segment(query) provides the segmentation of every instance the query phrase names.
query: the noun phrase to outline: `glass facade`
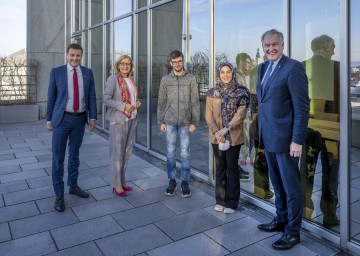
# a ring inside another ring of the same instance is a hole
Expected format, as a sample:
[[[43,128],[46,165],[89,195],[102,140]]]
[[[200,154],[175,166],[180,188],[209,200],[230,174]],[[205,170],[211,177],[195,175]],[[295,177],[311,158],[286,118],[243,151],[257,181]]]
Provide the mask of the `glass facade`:
[[[357,29],[360,25],[356,13],[360,6],[357,0],[275,0],[271,1],[255,0],[251,1],[191,0],[125,0],[72,0],[71,40],[81,43],[84,49],[83,64],[94,70],[99,114],[98,127],[107,130],[108,124],[103,115],[102,93],[106,78],[114,72],[113,64],[120,55],[127,54],[133,58],[135,65],[134,74],[139,90],[139,98],[142,104],[138,114],[140,120],[136,134],[136,146],[164,160],[166,152],[165,135],[160,132],[156,114],[158,94],[161,78],[171,70],[168,55],[174,49],[182,50],[185,56],[184,67],[195,75],[199,88],[201,119],[198,129],[191,139],[191,174],[213,183],[213,167],[207,126],[204,119],[206,92],[217,82],[217,65],[223,61],[229,61],[236,69],[236,78],[239,83],[249,88],[253,104],[253,112],[256,117],[257,107],[255,86],[257,79],[257,65],[265,61],[260,38],[264,31],[274,28],[285,33],[285,54],[303,63],[309,82],[309,96],[311,103],[307,141],[300,164],[304,198],[304,227],[317,234],[355,252],[360,253],[360,222],[359,218],[360,198],[360,91],[360,39]],[[249,136],[245,135],[245,143],[239,155],[239,165],[250,174],[250,181],[240,183],[243,197],[266,209],[274,209],[274,200],[266,169],[262,168],[263,152]],[[248,119],[243,126],[248,135],[252,120]],[[349,36],[344,36],[344,30],[349,30]],[[177,149],[177,161],[181,157]]]

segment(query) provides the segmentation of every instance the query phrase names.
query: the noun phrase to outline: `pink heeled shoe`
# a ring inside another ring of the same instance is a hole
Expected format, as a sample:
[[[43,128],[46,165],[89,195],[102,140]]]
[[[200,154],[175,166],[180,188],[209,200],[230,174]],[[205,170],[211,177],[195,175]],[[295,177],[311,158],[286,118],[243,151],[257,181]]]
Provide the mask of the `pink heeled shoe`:
[[[116,193],[118,197],[119,196],[123,197],[127,196],[127,193],[125,191],[121,192],[117,192],[115,187],[114,189],[113,187],[113,193]]]
[[[131,191],[134,189],[132,187],[128,186],[122,186],[123,190],[126,191]]]

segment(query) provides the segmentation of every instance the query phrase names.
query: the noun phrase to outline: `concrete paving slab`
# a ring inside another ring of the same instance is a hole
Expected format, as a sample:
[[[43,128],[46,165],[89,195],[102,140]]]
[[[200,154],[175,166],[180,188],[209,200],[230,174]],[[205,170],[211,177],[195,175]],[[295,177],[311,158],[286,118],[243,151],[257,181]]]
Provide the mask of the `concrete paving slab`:
[[[15,159],[15,155],[11,153],[12,154],[6,154],[0,155],[0,161],[10,160]]]
[[[212,206],[204,208],[205,211],[214,216],[220,220],[225,223],[227,223],[243,218],[247,217],[248,215],[238,209],[232,214],[226,214],[223,212],[218,212],[214,210],[215,205],[212,205]]]
[[[149,177],[149,175],[145,174],[143,171],[139,170],[126,170],[125,176],[127,181],[132,181],[144,179]]]
[[[5,183],[0,184],[0,194],[4,194],[13,192],[18,191],[24,190],[29,188],[25,180],[22,180],[13,182]]]
[[[39,211],[34,202],[27,202],[29,203],[17,204],[17,205],[0,208],[0,223],[2,223],[15,220],[32,216],[39,214]]]
[[[82,244],[83,243],[109,236],[118,233],[122,232],[123,230],[111,216],[107,216],[82,222],[69,226],[58,228],[51,231],[53,237],[58,248],[63,249]],[[137,243],[141,240],[136,240]],[[72,237],[74,239],[68,239]]]
[[[32,217],[27,218],[10,222],[10,227],[13,238],[14,239],[34,234],[42,232],[64,226],[80,222],[79,221],[72,211],[66,211],[61,213],[55,211],[49,213],[37,215]]]
[[[32,146],[39,146],[44,145],[43,143],[39,141],[35,142],[25,143],[24,141],[21,143],[17,143],[11,144],[11,148],[15,149],[18,148],[30,148]]]
[[[307,248],[301,243],[295,246],[290,250],[285,251],[277,250],[276,250],[272,248],[272,244],[279,239],[282,235],[283,234],[278,234],[260,241],[258,244],[269,250],[267,251],[269,251],[277,255],[292,256],[304,255],[309,256],[311,256],[320,255],[312,251]]]
[[[188,213],[177,216],[170,219],[161,221],[156,223],[157,226],[170,237],[174,240],[179,240],[184,238],[207,230],[218,226],[224,223],[210,214],[201,209]]]
[[[80,221],[91,219],[98,217],[107,215],[119,212],[133,208],[133,206],[123,198],[121,197],[115,197],[117,198],[112,198],[87,204],[72,207],[72,209]]]
[[[31,236],[26,237],[5,242],[0,245],[0,255],[5,256],[23,256],[46,255],[55,252],[57,249],[48,231],[43,233],[35,234]]]
[[[14,153],[28,152],[31,150],[27,147],[19,148],[11,148],[10,145],[6,146],[5,144],[5,148],[7,149],[1,148],[0,147],[0,155]],[[1,143],[0,146],[1,147]]]
[[[48,176],[47,172],[43,169],[33,169],[35,170],[28,171],[22,172],[24,171],[18,172],[2,175],[1,174],[0,179],[1,183],[13,182],[16,181],[29,179],[33,178],[40,177]]]
[[[55,253],[50,254],[49,256],[67,256],[71,255],[76,256],[76,255],[89,256],[103,256],[103,255],[94,242],[90,242],[83,244],[59,251]]]
[[[52,153],[51,150],[47,149],[43,149],[45,150],[40,150],[24,152],[15,153],[16,158],[21,158],[35,156],[47,155]]]
[[[64,197],[66,209],[65,211],[70,210],[71,207],[87,204],[95,202],[95,199],[91,196],[88,198],[80,198],[74,195],[65,194]],[[48,198],[37,200],[36,199],[36,204],[37,204],[41,213],[45,213],[49,212],[54,211],[54,205],[56,197],[54,196]]]
[[[0,163],[0,167],[16,166],[23,164],[36,163],[37,161],[36,157],[25,157],[27,158],[14,159],[1,161]],[[35,167],[34,169],[36,169]]]
[[[20,167],[21,166],[15,165],[11,166],[3,167],[0,168],[0,175],[8,174],[13,173],[14,173],[22,171]]]
[[[166,175],[166,172],[157,167],[153,166],[151,167],[149,167],[141,169],[141,171],[145,173],[146,175],[151,176]]]
[[[261,223],[249,217],[241,219],[210,230],[205,231],[205,234],[212,238],[215,242],[219,243],[228,250],[232,252],[236,251],[243,248],[260,241],[268,237],[276,235],[276,233],[271,233],[263,232],[257,229],[257,225]]]
[[[260,256],[258,255],[265,256],[274,256],[278,254],[275,254],[270,250],[269,249],[257,244],[254,244],[239,250],[233,253],[229,254],[229,256],[245,256],[243,255],[250,256]]]
[[[7,223],[3,223],[1,224],[0,225],[0,243],[3,242],[11,240],[11,235],[10,231],[9,226]]]
[[[154,225],[150,225],[144,227],[138,228],[105,238],[96,241],[96,242],[103,253],[108,256],[116,256],[120,255],[125,256],[129,255],[134,255],[145,252],[147,251],[172,242],[172,240],[168,237],[155,226]]]
[[[168,185],[169,181],[165,175],[163,176],[156,176],[138,180],[132,181],[143,190],[147,190],[153,188],[160,187],[166,185]]]
[[[150,224],[166,219],[168,219],[175,216],[176,214],[168,208],[163,205],[164,204],[158,203],[149,205],[133,209],[118,213],[112,215],[115,220],[126,230],[132,229]]]
[[[46,154],[42,155],[37,155],[36,158],[37,158],[39,162],[51,161],[52,159],[52,154]]]
[[[30,188],[36,188],[40,187],[49,186],[51,183],[52,185],[52,177],[50,176],[44,176],[40,177],[28,179],[26,181]],[[66,180],[66,177],[64,177],[64,180]]]
[[[45,186],[47,187],[42,187],[20,191],[5,194],[4,197],[6,205],[12,205],[30,201],[32,201],[36,200],[53,196],[54,192],[52,186]]]
[[[178,189],[175,195],[169,200],[164,201],[163,203],[168,207],[178,214],[179,214],[199,209],[212,205],[216,202],[215,201],[214,197],[212,197],[201,191],[197,191],[193,190],[192,193],[191,197],[187,198],[183,198],[180,191]]]
[[[24,164],[20,164],[21,169],[24,171],[30,171],[36,169],[41,169],[45,168],[50,167],[52,166],[52,162],[50,159],[49,161],[39,162],[38,161],[33,163]],[[35,158],[37,161],[36,157]],[[22,159],[24,158],[19,158]]]
[[[184,256],[182,255],[191,256],[200,256],[198,255],[215,256],[228,255],[229,251],[222,247],[218,244],[205,235],[203,234],[198,234],[170,244],[154,249],[145,253],[150,256],[166,256],[170,255],[175,256]]]
[[[84,161],[86,165],[87,165],[91,168],[105,167],[110,165],[110,162],[108,160],[98,159],[99,160]]]
[[[172,198],[164,194],[167,186],[162,186],[164,187],[160,187],[146,190],[147,191],[141,191],[132,193],[127,196],[126,200],[136,207],[138,207],[146,205],[155,203],[160,201],[169,200]]]

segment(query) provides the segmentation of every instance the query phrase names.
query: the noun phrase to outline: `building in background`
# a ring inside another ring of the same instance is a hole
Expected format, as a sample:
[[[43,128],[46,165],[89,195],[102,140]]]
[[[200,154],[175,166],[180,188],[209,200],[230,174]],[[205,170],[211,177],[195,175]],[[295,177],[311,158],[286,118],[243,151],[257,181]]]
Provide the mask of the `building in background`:
[[[102,94],[106,78],[113,73],[112,66],[117,57],[124,53],[131,55],[135,62],[135,74],[139,87],[139,97],[142,103],[139,113],[140,121],[136,135],[136,146],[164,160],[165,156],[164,137],[160,132],[156,120],[157,96],[161,77],[170,71],[168,55],[174,49],[182,50],[185,55],[185,67],[197,76],[201,103],[201,123],[191,142],[192,159],[191,164],[193,175],[207,182],[214,182],[214,169],[212,152],[209,146],[208,129],[204,119],[206,91],[216,83],[216,68],[222,61],[228,61],[236,65],[235,58],[238,53],[245,52],[254,60],[254,67],[264,59],[260,39],[264,31],[274,28],[285,33],[285,54],[303,63],[312,57],[311,42],[314,38],[324,34],[334,38],[335,46],[331,60],[340,64],[339,71],[334,78],[338,83],[324,85],[328,90],[337,91],[331,99],[312,99],[313,103],[318,102],[316,110],[309,123],[309,131],[317,131],[319,144],[311,144],[310,136],[302,162],[302,177],[304,192],[304,228],[316,234],[356,253],[360,253],[360,151],[360,92],[359,76],[360,62],[360,34],[356,30],[360,25],[356,10],[360,10],[360,2],[356,0],[275,0],[271,1],[175,0],[47,0],[27,1],[27,58],[39,61],[38,74],[37,97],[41,117],[45,116],[48,80],[51,68],[65,63],[65,48],[71,42],[79,42],[84,48],[83,64],[93,69],[96,83],[98,110],[98,128],[107,131],[109,126],[103,114],[106,110],[102,103]],[[273,199],[265,199],[261,184],[263,176],[248,160],[244,168],[251,172],[251,182],[241,183],[242,197],[270,211],[274,211]],[[329,110],[329,106],[334,102],[339,105],[339,110]],[[309,68],[308,76],[317,70]],[[326,220],[331,214],[331,222]],[[341,117],[335,120],[334,116]]]

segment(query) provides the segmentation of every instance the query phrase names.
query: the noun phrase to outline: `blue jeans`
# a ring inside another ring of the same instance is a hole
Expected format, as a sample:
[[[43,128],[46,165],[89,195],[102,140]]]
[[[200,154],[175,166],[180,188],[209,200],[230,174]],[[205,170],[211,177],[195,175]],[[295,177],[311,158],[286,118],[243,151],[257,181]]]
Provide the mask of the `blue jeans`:
[[[175,159],[177,134],[179,134],[180,144],[181,169],[181,174],[180,179],[187,182],[190,178],[190,137],[189,126],[174,126],[166,123],[167,130],[166,134],[167,150],[167,173],[169,179],[175,179],[176,169],[176,157]]]

